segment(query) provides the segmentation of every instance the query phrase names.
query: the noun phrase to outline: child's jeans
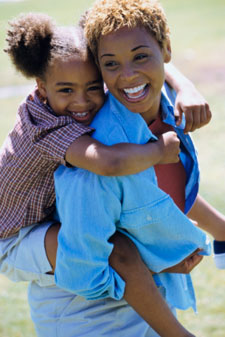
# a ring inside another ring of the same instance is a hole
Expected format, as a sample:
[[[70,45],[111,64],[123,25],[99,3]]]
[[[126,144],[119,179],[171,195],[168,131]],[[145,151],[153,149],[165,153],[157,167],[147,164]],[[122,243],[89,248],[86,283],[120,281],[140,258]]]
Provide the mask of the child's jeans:
[[[30,281],[28,293],[28,298],[32,319],[34,323],[36,331],[38,337],[98,337],[102,336],[109,337],[159,337],[124,300],[117,301],[110,299],[88,301],[81,297],[65,291],[56,286],[54,280],[54,276],[46,273],[52,270],[45,252],[44,241],[47,230],[54,222],[48,222],[41,225],[34,225],[20,230],[19,234],[8,239],[0,240],[0,272],[9,278],[14,281]],[[160,290],[163,296],[163,289]]]
[[[54,276],[47,274],[52,269],[46,255],[44,243],[46,233],[49,227],[55,222],[50,221],[40,224],[33,225],[21,229],[18,234],[6,239],[0,239],[0,273],[5,275],[8,278],[15,282],[22,281],[35,281],[41,286],[54,285]]]

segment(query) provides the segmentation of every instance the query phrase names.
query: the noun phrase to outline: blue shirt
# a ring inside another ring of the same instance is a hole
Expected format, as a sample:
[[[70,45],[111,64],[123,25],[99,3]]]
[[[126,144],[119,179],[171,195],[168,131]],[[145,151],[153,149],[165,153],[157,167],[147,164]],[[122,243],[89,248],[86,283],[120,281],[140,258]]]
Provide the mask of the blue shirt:
[[[57,208],[62,226],[59,235],[59,241],[55,274],[56,284],[61,287],[89,299],[97,299],[109,297],[120,300],[123,296],[125,284],[119,275],[108,265],[108,259],[112,251],[113,245],[107,241],[117,229],[129,236],[135,243],[144,261],[149,268],[157,273],[180,262],[197,248],[202,248],[205,254],[209,254],[210,246],[204,233],[191,222],[179,209],[168,195],[158,188],[155,172],[153,167],[137,174],[119,177],[107,177],[98,175],[83,169],[60,166],[55,173],[55,181]],[[138,114],[130,112],[109,94],[106,102],[94,120],[92,125],[96,130],[92,136],[105,144],[110,145],[120,142],[128,142],[143,144],[155,138],[142,117]],[[190,137],[183,134],[182,128],[176,128],[175,123],[172,102],[173,96],[169,97],[162,93],[161,103],[164,122],[173,125],[181,140],[181,158],[187,174],[186,193],[186,212],[190,208],[195,199],[198,189],[199,172],[195,149]],[[173,307],[185,309],[191,306],[195,309],[195,297],[190,275],[161,273],[154,276],[156,284],[165,288],[167,302]]]

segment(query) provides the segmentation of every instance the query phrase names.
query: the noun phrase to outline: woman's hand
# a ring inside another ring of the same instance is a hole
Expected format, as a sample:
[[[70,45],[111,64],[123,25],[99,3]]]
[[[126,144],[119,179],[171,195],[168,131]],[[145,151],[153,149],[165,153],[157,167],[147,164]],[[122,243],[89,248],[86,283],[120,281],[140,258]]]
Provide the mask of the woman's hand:
[[[177,273],[188,274],[202,261],[203,257],[204,256],[197,254],[202,250],[198,249],[191,254],[181,262],[176,265],[166,269],[161,272],[173,273]]]

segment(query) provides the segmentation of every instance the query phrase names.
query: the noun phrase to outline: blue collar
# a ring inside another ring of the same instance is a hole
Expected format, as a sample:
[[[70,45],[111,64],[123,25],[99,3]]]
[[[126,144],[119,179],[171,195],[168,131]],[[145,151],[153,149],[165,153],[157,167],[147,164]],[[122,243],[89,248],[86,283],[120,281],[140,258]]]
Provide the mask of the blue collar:
[[[165,84],[162,90],[161,101],[162,114],[162,118],[163,122],[168,124],[176,128],[183,130],[185,127],[185,117],[183,113],[182,115],[182,121],[180,125],[178,127],[176,124],[174,113],[174,107],[176,95],[175,91],[172,89],[165,83]]]
[[[136,142],[142,144],[146,143],[150,140],[157,140],[157,138],[153,135],[148,126],[140,114],[134,113],[129,110],[123,105],[110,93],[108,93],[108,102],[110,111],[114,114],[119,121],[127,137],[130,142]],[[174,115],[173,101],[176,99],[173,97],[173,93],[171,89],[163,88],[161,96],[162,119],[164,123],[166,123],[176,128],[180,129],[184,129],[185,121],[184,116],[180,126],[176,126],[176,123]],[[164,90],[167,89],[167,91]]]

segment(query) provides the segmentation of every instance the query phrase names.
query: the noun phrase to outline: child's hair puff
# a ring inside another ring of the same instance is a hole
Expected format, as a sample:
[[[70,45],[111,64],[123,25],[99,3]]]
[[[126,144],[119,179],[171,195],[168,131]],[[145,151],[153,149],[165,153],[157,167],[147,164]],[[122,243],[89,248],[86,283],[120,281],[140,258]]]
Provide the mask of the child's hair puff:
[[[9,55],[17,70],[19,71],[28,78],[37,77],[44,79],[48,67],[55,59],[60,58],[63,60],[67,57],[73,56],[77,54],[80,55],[87,51],[87,44],[84,36],[82,27],[58,27],[55,23],[52,18],[45,14],[39,13],[29,13],[27,14],[21,14],[8,23],[10,26],[7,32],[6,40],[8,45],[5,50]]]
[[[45,71],[50,58],[51,42],[54,30],[55,30],[55,25],[50,17],[44,14],[34,13],[29,13],[27,14],[21,14],[16,18],[9,22],[10,27],[7,32],[7,36],[6,40],[9,46],[5,50],[9,55],[15,67],[27,77],[41,77]]]
[[[169,39],[169,28],[167,24],[167,20],[163,8],[157,0],[96,0],[91,9],[87,12],[85,20],[85,33],[89,47],[91,50],[96,60],[97,60],[98,44],[100,37],[108,34],[124,27],[133,28],[138,26],[144,28],[154,36],[161,48],[165,48],[166,43]]]

